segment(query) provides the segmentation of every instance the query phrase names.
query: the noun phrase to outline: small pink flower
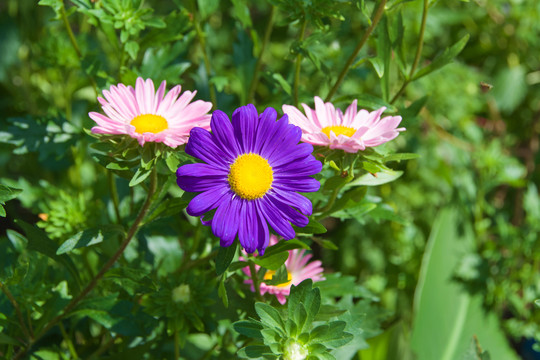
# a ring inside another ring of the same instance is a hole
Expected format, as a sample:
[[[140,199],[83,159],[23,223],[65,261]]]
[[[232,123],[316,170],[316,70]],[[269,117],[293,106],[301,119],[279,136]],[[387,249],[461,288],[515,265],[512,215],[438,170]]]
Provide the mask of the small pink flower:
[[[142,147],[145,142],[160,142],[174,148],[187,142],[190,130],[194,127],[201,127],[208,130],[211,116],[207,113],[213,108],[211,103],[200,100],[190,103],[197,91],[185,91],[178,97],[181,92],[181,86],[177,85],[165,95],[166,81],[162,82],[156,93],[152,79],[143,80],[140,76],[136,82],[135,88],[121,84],[111,86],[109,91],[102,91],[105,98],[97,97],[106,115],[91,111],[88,116],[99,125],[92,128],[92,132],[98,134],[126,134],[137,140]]]
[[[283,112],[288,115],[290,123],[299,126],[302,130],[302,141],[319,146],[328,146],[332,149],[341,149],[350,153],[355,153],[368,147],[374,147],[380,145],[397,137],[400,131],[404,132],[405,128],[397,128],[402,119],[400,116],[388,116],[381,119],[381,115],[386,108],[384,107],[372,112],[362,109],[357,112],[357,100],[353,101],[344,114],[340,109],[336,109],[332,103],[324,103],[322,99],[315,96],[315,110],[302,103],[306,116],[294,106],[282,105]]]
[[[297,285],[307,279],[312,279],[314,282],[324,280],[322,274],[323,270],[321,261],[318,260],[309,262],[312,256],[311,254],[305,254],[306,250],[302,249],[289,250],[289,256],[285,263],[288,274],[288,282],[277,285],[268,285],[262,281],[260,284],[260,292],[262,296],[266,293],[274,294],[279,302],[283,305],[286,301],[286,297],[290,294],[291,285]],[[251,291],[255,292],[249,267],[246,267],[241,270],[250,277],[243,282],[251,285]],[[269,281],[276,272],[268,270],[263,278]],[[270,235],[270,246],[275,244],[279,241],[275,235]],[[255,265],[257,272],[260,267]],[[244,260],[242,257],[240,260]]]

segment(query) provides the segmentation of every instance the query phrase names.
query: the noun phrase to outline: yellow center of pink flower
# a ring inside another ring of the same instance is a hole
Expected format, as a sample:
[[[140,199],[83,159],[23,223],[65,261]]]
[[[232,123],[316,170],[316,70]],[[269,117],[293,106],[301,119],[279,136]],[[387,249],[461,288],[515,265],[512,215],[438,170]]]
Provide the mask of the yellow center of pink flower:
[[[325,134],[330,138],[330,132],[333,131],[336,137],[340,135],[344,135],[348,137],[352,137],[357,130],[351,127],[341,126],[342,125],[337,125],[335,126],[329,126],[322,129],[321,131]]]
[[[168,124],[167,120],[163,117],[159,115],[151,114],[143,114],[137,116],[131,120],[130,124],[134,126],[137,133],[142,134],[150,132],[156,134],[164,130],[168,129]]]
[[[287,282],[280,284],[274,286],[279,287],[286,287],[290,285],[292,280],[292,276],[290,272],[288,270],[287,273]],[[265,274],[263,279],[266,280],[271,280],[275,273],[276,272],[272,270],[268,270]]]
[[[251,200],[263,197],[271,187],[273,180],[273,171],[267,160],[257,154],[248,153],[239,156],[231,166],[229,171],[228,180],[232,190],[241,198]]]

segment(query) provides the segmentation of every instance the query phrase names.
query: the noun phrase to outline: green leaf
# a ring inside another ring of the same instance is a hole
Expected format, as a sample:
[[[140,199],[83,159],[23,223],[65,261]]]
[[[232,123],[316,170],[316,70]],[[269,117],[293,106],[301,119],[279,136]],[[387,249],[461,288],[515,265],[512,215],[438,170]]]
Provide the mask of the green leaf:
[[[109,239],[115,237],[120,234],[123,234],[124,230],[122,226],[116,225],[107,225],[98,227],[85,230],[73,236],[68,239],[60,246],[56,252],[57,256],[71,251],[77,248],[89,246],[100,243],[104,240]]]
[[[13,338],[2,332],[0,334],[0,344],[5,344],[17,346],[21,346],[22,344]]]
[[[245,321],[238,321],[233,324],[234,329],[239,333],[248,337],[256,339],[263,339],[261,332],[264,328],[264,327],[261,323],[254,320],[247,320]]]
[[[252,23],[249,9],[247,5],[247,1],[245,0],[232,0],[233,6],[233,16],[239,20],[244,28],[250,28],[252,27]]]
[[[321,304],[320,288],[313,288],[313,283],[311,279],[303,280],[297,287],[292,284],[287,304],[288,308],[288,314],[289,318],[294,318],[296,309],[301,302],[306,310],[307,317],[303,328],[309,328],[319,311]],[[303,331],[303,329],[299,329],[299,333]]]
[[[265,359],[277,359],[277,356],[273,356],[269,357],[263,355],[271,354],[269,355],[273,354],[272,353],[271,349],[267,346],[261,345],[252,345],[243,348],[238,351],[237,355],[242,358],[260,359],[264,356]]]
[[[460,225],[458,220],[463,218],[457,209],[448,208],[441,211],[436,219],[425,251],[414,301],[414,310],[415,314],[411,341],[412,349],[416,352],[418,360],[451,360],[456,359],[465,352],[473,335],[477,336],[481,343],[492,352],[494,360],[517,360],[517,356],[509,346],[507,339],[501,329],[497,316],[491,312],[486,314],[482,306],[482,298],[478,296],[473,297],[468,294],[465,289],[453,280],[454,272],[464,255],[473,250],[474,242],[473,233],[469,224]]]
[[[403,175],[403,171],[384,170],[376,173],[377,174],[365,174],[355,179],[349,183],[345,187],[347,188],[355,186],[363,185],[368,186],[375,186],[385,184],[393,181],[397,179]]]
[[[260,256],[252,258],[252,261],[256,264],[267,269],[272,270],[276,270],[284,264],[290,254],[286,251],[281,252],[268,254],[263,255],[265,256]]]
[[[478,340],[474,335],[473,338],[470,343],[470,345],[466,351],[459,360],[490,360],[491,358],[488,352],[482,350],[479,343],[478,344]]]
[[[225,276],[222,276],[218,287],[218,296],[222,299],[223,305],[227,308],[228,308],[229,302],[227,292],[225,285]]]
[[[384,162],[388,162],[395,161],[399,162],[403,160],[408,160],[415,159],[419,158],[419,154],[413,153],[398,153],[396,154],[392,154],[384,157]]]
[[[353,339],[353,335],[348,333],[344,331],[346,324],[344,321],[334,321],[326,325],[322,325],[314,329],[311,334],[310,335],[310,341],[318,343],[330,348],[337,348],[342,346],[348,343]],[[326,331],[320,333],[315,336],[311,337],[312,334],[316,333],[316,330],[321,327],[326,327]]]
[[[280,314],[277,309],[265,303],[257,302],[255,305],[255,309],[260,318],[262,323],[268,326],[276,328],[282,330],[280,331],[285,331],[285,327],[282,319]]]
[[[137,171],[132,178],[129,183],[129,186],[132,187],[137,185],[142,182],[151,174],[151,170],[143,169],[142,167],[137,170]]]
[[[291,95],[292,89],[291,90],[291,85],[286,81],[280,73],[274,73],[273,75],[272,73],[272,78],[281,86],[282,90],[284,90],[287,95]]]
[[[306,234],[319,234],[326,233],[327,229],[319,222],[312,217],[309,217],[309,222],[305,227],[301,228],[297,227],[293,225],[293,227],[297,235]]]
[[[66,254],[60,255],[56,255],[57,246],[55,242],[48,238],[45,232],[17,218],[16,224],[22,228],[25,233],[27,241],[27,250],[32,251],[36,251],[50,258],[66,267],[73,277],[75,281],[73,284],[76,292],[79,291],[81,283],[78,270],[72,260]]]
[[[191,200],[192,196],[186,194],[192,194],[190,193],[184,193],[185,195],[180,198],[176,198],[168,199],[160,203],[160,204],[147,218],[143,223],[146,224],[151,222],[157,219],[170,216],[175,215],[179,213],[185,209]]]
[[[218,253],[216,260],[216,273],[218,276],[224,273],[227,269],[233,260],[236,254],[237,250],[238,242],[234,241],[229,247],[220,247]]]
[[[383,97],[384,101],[388,101],[389,97],[389,81],[390,77],[389,75],[391,51],[391,44],[389,35],[388,30],[388,23],[387,16],[384,14],[377,28],[378,32],[377,45],[377,53],[381,63],[383,67],[381,70],[380,80]]]
[[[4,209],[3,205],[8,201],[16,197],[17,197],[18,194],[22,192],[22,190],[2,185],[0,185],[0,216],[5,217],[6,215],[5,209]]]
[[[412,78],[413,81],[427,75],[432,72],[441,68],[451,62],[463,49],[467,43],[470,36],[468,34],[463,37],[457,42],[449,48],[445,50],[442,54],[438,55],[430,64],[423,68],[418,71]]]

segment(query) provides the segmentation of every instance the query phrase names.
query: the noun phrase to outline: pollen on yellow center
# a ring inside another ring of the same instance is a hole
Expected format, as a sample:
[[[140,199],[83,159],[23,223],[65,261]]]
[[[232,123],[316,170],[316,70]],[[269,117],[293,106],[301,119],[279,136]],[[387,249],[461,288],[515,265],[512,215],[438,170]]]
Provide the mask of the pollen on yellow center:
[[[292,276],[290,272],[288,270],[287,273],[287,282],[277,285],[274,286],[281,287],[286,287],[290,285],[292,280]],[[263,279],[266,280],[271,280],[274,275],[276,271],[272,270],[268,270],[265,274]]]
[[[229,171],[228,180],[232,190],[241,198],[251,200],[263,197],[271,187],[273,180],[273,171],[267,160],[257,154],[252,153],[248,153],[239,156],[231,166]]]
[[[352,137],[357,130],[351,127],[341,126],[342,125],[337,125],[335,126],[329,126],[322,129],[322,132],[328,136],[329,139],[330,137],[330,132],[333,131],[336,136],[343,135],[350,137]]]
[[[141,134],[149,132],[155,134],[167,129],[168,129],[168,124],[167,120],[163,117],[159,115],[151,114],[143,114],[137,116],[129,123],[135,127],[135,132]]]

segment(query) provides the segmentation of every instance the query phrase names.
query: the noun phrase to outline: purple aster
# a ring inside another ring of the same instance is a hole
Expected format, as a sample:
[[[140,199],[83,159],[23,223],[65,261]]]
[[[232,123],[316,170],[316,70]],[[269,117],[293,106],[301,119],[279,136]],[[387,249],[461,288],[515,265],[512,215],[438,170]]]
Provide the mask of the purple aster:
[[[319,182],[310,176],[320,172],[323,165],[312,156],[313,146],[307,143],[299,143],[302,133],[300,128],[289,123],[287,115],[276,121],[277,115],[273,108],[268,108],[259,116],[254,105],[250,104],[234,110],[231,122],[226,114],[218,110],[214,111],[210,124],[212,133],[202,128],[192,128],[185,152],[203,161],[202,163],[184,165],[177,170],[177,184],[186,192],[201,192],[188,204],[187,213],[193,216],[201,216],[216,208],[213,218],[204,225],[210,225],[215,236],[220,237],[220,246],[227,247],[233,243],[237,235],[242,246],[249,254],[257,250],[262,255],[269,242],[269,225],[279,235],[288,240],[296,237],[291,223],[301,228],[308,224],[307,216],[312,214],[312,204],[307,198],[296,192],[316,192],[320,186]]]

